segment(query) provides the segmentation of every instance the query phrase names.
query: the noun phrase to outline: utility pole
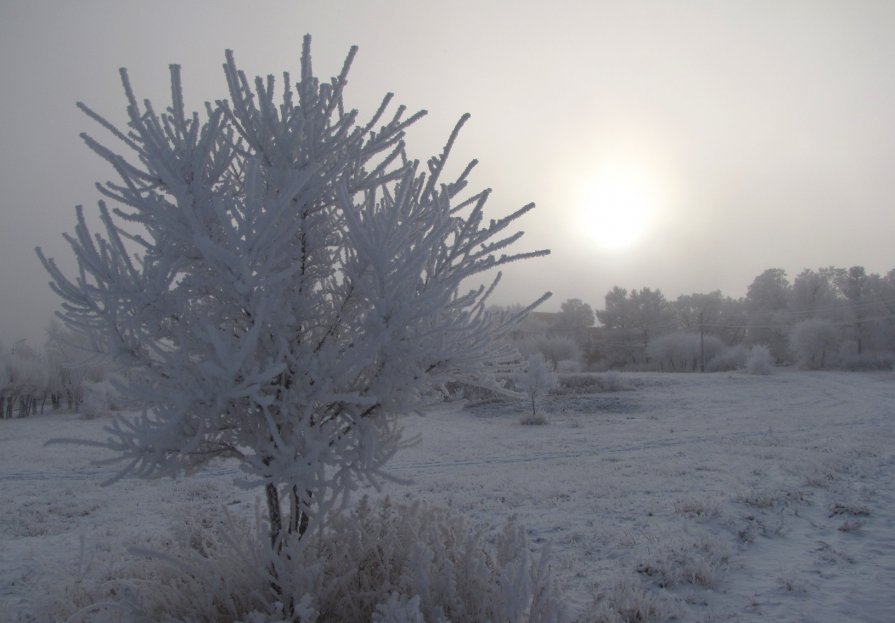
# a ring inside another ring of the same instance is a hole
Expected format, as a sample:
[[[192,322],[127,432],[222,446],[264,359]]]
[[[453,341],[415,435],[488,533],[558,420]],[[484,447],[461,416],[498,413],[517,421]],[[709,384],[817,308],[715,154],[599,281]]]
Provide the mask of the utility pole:
[[[704,341],[704,312],[700,311],[699,315],[700,333],[700,372],[705,372],[705,364]]]

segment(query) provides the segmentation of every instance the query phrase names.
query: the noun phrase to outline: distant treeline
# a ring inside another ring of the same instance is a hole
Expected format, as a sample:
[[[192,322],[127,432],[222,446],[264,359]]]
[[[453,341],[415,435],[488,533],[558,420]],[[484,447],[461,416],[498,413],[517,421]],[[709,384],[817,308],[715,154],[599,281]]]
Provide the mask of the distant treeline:
[[[895,269],[884,275],[866,272],[862,266],[847,268],[830,267],[803,271],[790,282],[784,269],[767,269],[754,279],[743,298],[733,299],[718,291],[688,294],[669,301],[659,289],[645,288],[630,290],[615,286],[605,295],[603,307],[596,310],[579,298],[566,300],[558,313],[534,312],[513,336],[521,351],[539,351],[556,364],[593,369],[638,369],[683,370],[727,369],[741,366],[751,346],[766,346],[776,364],[796,364],[808,368],[890,368],[895,360]]]
[[[62,329],[60,325],[52,323],[48,331],[47,341],[41,351],[24,340],[20,340],[7,347],[0,343],[0,419],[28,416],[37,413],[43,413],[46,409],[75,411],[80,408],[91,385],[102,381],[108,376],[109,368],[92,356],[85,339]]]

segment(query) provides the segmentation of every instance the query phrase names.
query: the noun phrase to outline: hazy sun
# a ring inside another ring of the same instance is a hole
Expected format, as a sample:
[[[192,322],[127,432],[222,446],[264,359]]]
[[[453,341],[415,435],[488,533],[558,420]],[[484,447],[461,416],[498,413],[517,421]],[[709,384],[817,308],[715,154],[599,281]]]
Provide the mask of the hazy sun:
[[[654,183],[644,171],[635,166],[626,164],[611,164],[593,172],[592,177],[584,184],[579,201],[579,212],[581,216],[581,225],[589,236],[604,250],[617,251],[629,248],[641,240],[652,226],[658,207],[658,199]]]

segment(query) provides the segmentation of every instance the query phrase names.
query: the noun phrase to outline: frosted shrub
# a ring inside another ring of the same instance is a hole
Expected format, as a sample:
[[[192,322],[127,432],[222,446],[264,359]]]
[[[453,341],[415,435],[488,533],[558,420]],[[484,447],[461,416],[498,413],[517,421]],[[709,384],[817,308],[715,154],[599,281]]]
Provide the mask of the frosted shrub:
[[[317,556],[326,562],[325,573],[334,577],[324,585],[332,588],[321,603],[320,610],[334,621],[367,621],[380,603],[398,593],[404,602],[417,598],[419,611],[425,621],[535,621],[559,621],[564,619],[561,597],[554,584],[544,554],[539,561],[532,557],[524,529],[511,519],[497,536],[493,546],[487,546],[484,532],[472,528],[461,518],[442,508],[420,504],[393,507],[387,501],[377,506],[362,502],[350,517],[337,519],[332,527],[331,537],[321,542]]]
[[[681,584],[691,584],[710,587],[715,585],[727,565],[728,555],[725,544],[716,537],[709,535],[687,536],[669,535],[654,544],[637,565],[637,571],[653,580],[661,589]]]
[[[91,418],[108,415],[121,411],[124,407],[124,400],[115,386],[109,379],[103,381],[83,383],[82,388],[83,395],[80,410],[84,417]]]
[[[68,277],[37,249],[65,306],[61,318],[72,328],[92,334],[95,347],[143,373],[131,376],[127,393],[149,407],[139,417],[115,420],[104,446],[116,452],[123,468],[118,476],[161,477],[193,473],[217,458],[233,458],[266,493],[272,547],[287,533],[303,533],[321,525],[350,489],[387,477],[385,465],[403,443],[399,416],[424,408],[436,398],[433,388],[454,379],[487,386],[493,373],[511,371],[517,355],[504,339],[534,305],[511,313],[491,313],[485,308],[501,274],[484,275],[504,264],[548,253],[509,251],[523,233],[506,231],[533,203],[497,220],[484,218],[489,191],[466,193],[473,161],[454,179],[443,179],[447,160],[466,116],[459,121],[441,153],[422,165],[405,153],[404,131],[425,113],[406,116],[403,106],[387,115],[391,94],[365,122],[342,101],[354,48],[336,78],[320,81],[312,72],[309,37],[305,37],[298,83],[285,73],[280,96],[273,76],[248,80],[228,50],[224,70],[230,98],[206,105],[204,115],[185,111],[179,66],[171,66],[171,106],[157,108],[136,97],[126,71],[122,70],[129,125],[122,131],[83,104],[79,106],[109,134],[112,148],[85,134],[86,145],[110,164],[120,179],[97,187],[113,205],[99,202],[99,232],[93,232],[80,206],[74,232],[65,236],[80,266],[76,278]]]
[[[561,373],[557,375],[558,380],[557,393],[576,395],[594,393],[602,391],[602,384],[600,379],[597,375],[589,373]]]
[[[82,609],[83,617],[71,621],[116,621],[115,615],[129,612],[132,620],[211,622],[279,623],[291,619],[285,614],[288,609],[304,623],[335,621],[342,623],[454,622],[525,621],[532,623],[560,623],[569,619],[564,600],[553,579],[546,554],[532,556],[524,529],[511,519],[493,539],[444,508],[423,505],[394,506],[387,501],[373,505],[364,499],[350,514],[336,517],[324,531],[285,541],[285,555],[272,557],[264,534],[252,534],[232,526],[225,534],[204,535],[198,548],[194,538],[169,554],[153,554],[153,561],[135,567],[138,577],[119,571],[118,577],[102,586],[94,586],[97,602]],[[277,592],[271,587],[274,577],[282,588]]]
[[[706,364],[706,370],[712,372],[727,371],[741,369],[745,366],[749,353],[748,349],[742,344],[737,345],[725,348],[723,351],[713,356],[711,360]]]
[[[558,387],[558,376],[548,368],[543,356],[539,352],[528,356],[526,368],[515,375],[514,382],[515,387],[526,395],[530,403],[531,413],[521,419],[522,424],[547,424],[547,416],[543,411],[539,412],[537,406],[539,401],[551,390]]]
[[[592,610],[583,621],[587,623],[662,623],[676,619],[679,615],[679,609],[668,595],[645,590],[641,586],[637,578],[623,578],[615,583],[605,592],[598,596]]]
[[[773,369],[773,359],[769,347],[762,344],[756,344],[751,347],[745,365],[746,371],[752,374],[763,375],[767,375],[771,373]]]

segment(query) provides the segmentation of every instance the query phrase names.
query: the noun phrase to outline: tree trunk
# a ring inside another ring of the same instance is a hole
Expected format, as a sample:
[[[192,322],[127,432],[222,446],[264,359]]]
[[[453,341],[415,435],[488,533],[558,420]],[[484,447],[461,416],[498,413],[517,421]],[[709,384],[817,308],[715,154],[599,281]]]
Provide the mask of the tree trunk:
[[[293,486],[291,493],[291,502],[289,532],[291,534],[297,534],[299,539],[303,537],[307,531],[309,525],[310,517],[309,513],[312,496],[312,492],[308,491],[304,497],[298,491],[297,486]]]
[[[271,548],[274,555],[280,555],[283,547],[283,520],[278,487],[272,483],[268,483],[265,488],[269,515]],[[289,515],[286,535],[297,535],[300,540],[307,531],[309,524],[309,507],[311,499],[311,491],[307,492],[307,496],[301,496],[296,486],[293,486],[290,495],[290,515]],[[276,596],[282,600],[285,595],[277,573],[276,566],[272,564],[270,569],[271,577],[271,588]],[[290,596],[288,603],[284,603],[285,616],[290,620],[294,615],[295,604]]]
[[[271,545],[275,550],[279,548],[279,541],[282,530],[282,520],[278,488],[274,484],[268,483],[265,488],[266,494],[269,519],[269,529]]]

